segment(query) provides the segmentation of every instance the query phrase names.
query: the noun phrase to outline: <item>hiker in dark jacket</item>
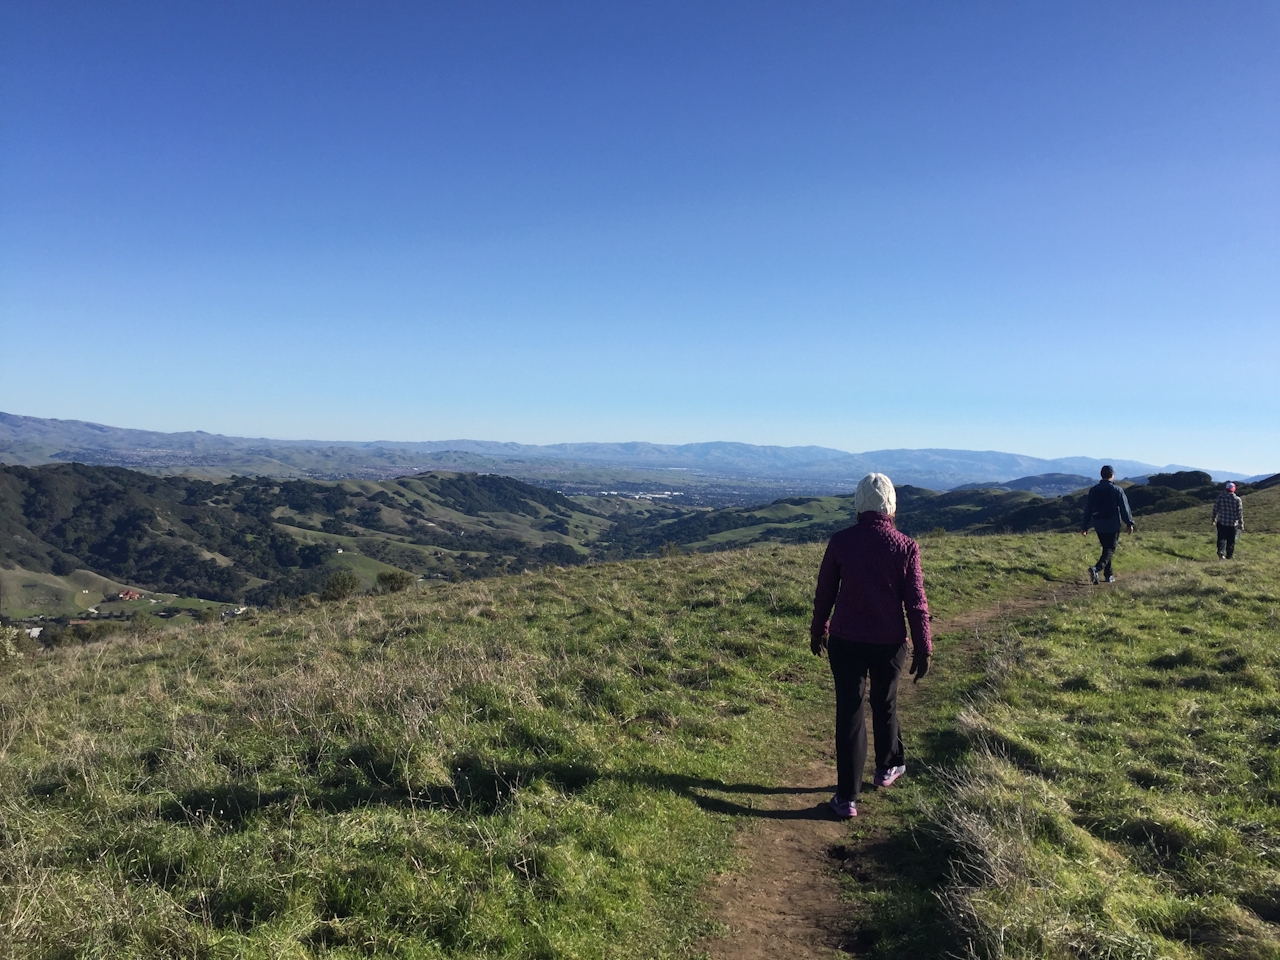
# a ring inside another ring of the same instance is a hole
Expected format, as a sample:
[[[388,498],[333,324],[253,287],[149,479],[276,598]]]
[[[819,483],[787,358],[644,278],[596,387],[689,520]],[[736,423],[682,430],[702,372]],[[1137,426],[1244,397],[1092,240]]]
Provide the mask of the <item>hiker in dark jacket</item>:
[[[1117,546],[1122,524],[1127,527],[1129,533],[1134,533],[1134,522],[1124,490],[1113,483],[1114,470],[1109,464],[1101,468],[1101,481],[1089,490],[1081,533],[1086,536],[1091,523],[1095,528],[1102,550],[1098,563],[1088,569],[1091,582],[1096,585],[1103,576],[1107,582],[1115,582],[1112,567],[1112,560]]]
[[[1238,532],[1242,532],[1244,527],[1242,501],[1236,493],[1236,484],[1229,481],[1215,500],[1212,511],[1212,522],[1217,526],[1217,554],[1220,559],[1232,559]]]
[[[812,653],[819,656],[826,648],[836,688],[836,724],[837,790],[829,806],[842,819],[856,816],[867,752],[864,705],[870,699],[876,755],[875,786],[888,787],[906,771],[896,703],[899,679],[907,655],[905,611],[915,649],[911,669],[917,681],[927,673],[932,649],[928,608],[917,543],[895,529],[896,493],[887,475],[871,473],[860,482],[855,493],[856,525],[836,533],[829,542],[818,575],[810,632]]]

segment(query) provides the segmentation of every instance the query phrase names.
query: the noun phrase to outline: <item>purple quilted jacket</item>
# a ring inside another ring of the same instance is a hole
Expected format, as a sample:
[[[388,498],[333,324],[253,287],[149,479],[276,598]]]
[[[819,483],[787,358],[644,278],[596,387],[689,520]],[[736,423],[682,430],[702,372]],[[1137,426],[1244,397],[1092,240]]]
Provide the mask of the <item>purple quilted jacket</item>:
[[[885,644],[906,644],[907,616],[916,654],[932,652],[928,609],[917,543],[897,530],[888,516],[869,512],[859,515],[858,524],[837,533],[830,539],[819,571],[810,633],[817,638],[829,633],[832,642],[846,641]]]

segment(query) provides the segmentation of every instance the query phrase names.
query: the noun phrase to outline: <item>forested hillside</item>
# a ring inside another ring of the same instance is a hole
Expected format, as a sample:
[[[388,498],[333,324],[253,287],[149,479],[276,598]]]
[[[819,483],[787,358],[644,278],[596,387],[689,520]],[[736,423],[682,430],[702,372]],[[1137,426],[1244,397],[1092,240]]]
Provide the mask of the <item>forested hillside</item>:
[[[0,466],[0,562],[62,576],[81,568],[128,583],[184,595],[262,603],[319,590],[336,567],[351,566],[353,556],[366,561],[359,571],[369,576],[381,568],[397,568],[425,576],[454,579],[514,571],[547,563],[574,564],[587,558],[582,543],[594,539],[608,521],[556,493],[506,478],[463,474],[426,474],[397,481],[325,483],[237,477],[224,484],[182,477],[159,478],[124,469],[70,464],[32,468]]]
[[[223,482],[186,477],[157,477],[117,467],[60,464],[31,468],[0,465],[0,564],[63,578],[80,569],[117,581],[184,596],[264,605],[322,590],[336,570],[350,570],[366,588],[381,574],[455,580],[517,572],[548,564],[570,566],[590,560],[630,559],[666,552],[715,550],[761,542],[820,542],[855,521],[853,496],[783,498],[760,507],[707,510],[615,497],[570,497],[503,476],[429,472],[390,481],[318,481],[239,477]],[[1067,530],[1079,523],[1085,492],[1045,498],[1024,490],[974,489],[938,493],[904,484],[898,488],[898,525],[913,536],[933,532],[997,533]],[[1147,486],[1128,486],[1130,502],[1139,518],[1207,503],[1219,490],[1207,473],[1155,474]],[[1275,478],[1241,492],[1275,483]]]

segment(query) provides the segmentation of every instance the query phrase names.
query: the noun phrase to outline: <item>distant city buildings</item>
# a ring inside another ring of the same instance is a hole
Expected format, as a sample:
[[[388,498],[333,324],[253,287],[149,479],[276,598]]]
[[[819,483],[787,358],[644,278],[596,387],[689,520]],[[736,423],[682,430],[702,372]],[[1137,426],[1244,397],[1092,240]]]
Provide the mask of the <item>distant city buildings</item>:
[[[617,496],[630,499],[644,500],[667,499],[674,497],[684,496],[684,492],[678,491],[644,492],[636,493],[631,493],[615,491],[600,491],[599,496]]]

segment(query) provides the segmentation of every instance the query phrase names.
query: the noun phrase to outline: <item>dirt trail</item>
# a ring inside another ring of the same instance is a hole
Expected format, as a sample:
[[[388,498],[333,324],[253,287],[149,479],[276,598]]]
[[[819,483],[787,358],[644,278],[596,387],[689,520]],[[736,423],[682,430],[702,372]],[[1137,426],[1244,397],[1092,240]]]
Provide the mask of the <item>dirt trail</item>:
[[[737,859],[745,864],[740,872],[725,872],[714,879],[706,894],[714,918],[729,928],[726,937],[704,941],[699,945],[714,960],[761,960],[784,957],[798,960],[857,956],[858,944],[846,941],[847,908],[842,904],[835,860],[847,857],[848,824],[830,817],[824,806],[834,791],[834,752],[824,729],[814,730],[811,742],[797,746],[803,756],[783,777],[783,788],[760,795],[754,828],[741,831],[737,843]],[[1018,616],[1091,589],[1085,583],[1063,583],[932,624],[934,636],[969,632],[1005,617]],[[900,699],[908,706],[914,695],[914,684],[902,683]]]

